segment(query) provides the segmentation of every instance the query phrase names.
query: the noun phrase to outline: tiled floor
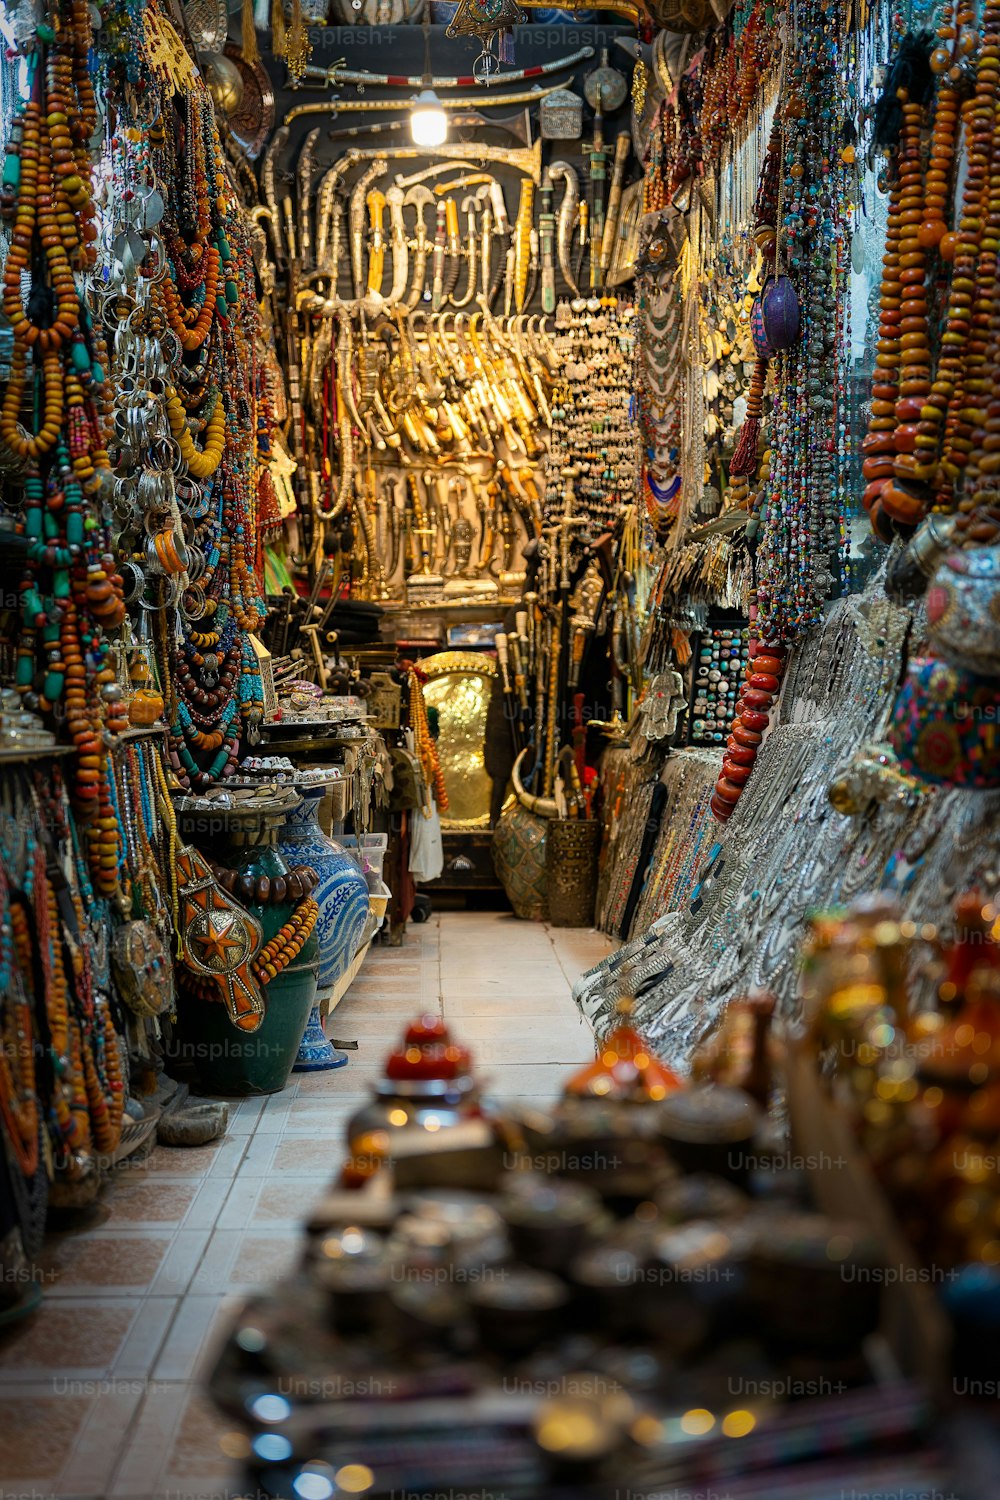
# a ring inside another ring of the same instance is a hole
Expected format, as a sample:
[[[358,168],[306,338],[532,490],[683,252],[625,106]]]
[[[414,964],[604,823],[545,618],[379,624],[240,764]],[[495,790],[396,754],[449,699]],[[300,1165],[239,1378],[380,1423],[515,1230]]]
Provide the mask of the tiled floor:
[[[38,1314],[0,1339],[0,1500],[66,1500],[80,1496],[125,1500],[229,1500],[243,1437],[220,1420],[200,1391],[199,1374],[229,1310],[241,1296],[280,1275],[298,1256],[300,1220],[339,1170],[345,1120],[361,1103],[404,1024],[419,1010],[443,1011],[457,1039],[472,1047],[481,1078],[495,1096],[551,1099],[572,1066],[593,1056],[593,1040],[570,997],[570,982],[608,952],[609,942],[597,933],[550,929],[501,914],[448,913],[407,931],[404,947],[375,949],[333,1018],[331,1034],[359,1044],[346,1069],[296,1076],[282,1094],[234,1104],[227,1138],[200,1150],[156,1149],[147,1161],[123,1171],[107,1191],[92,1228],[50,1238],[35,1270],[45,1296]]]

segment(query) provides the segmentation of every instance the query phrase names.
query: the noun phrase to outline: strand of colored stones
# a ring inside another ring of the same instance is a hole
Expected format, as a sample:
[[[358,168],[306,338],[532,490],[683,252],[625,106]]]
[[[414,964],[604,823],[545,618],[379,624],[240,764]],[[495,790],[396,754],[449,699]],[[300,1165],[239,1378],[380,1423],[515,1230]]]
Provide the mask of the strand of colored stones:
[[[935,103],[930,152],[926,177],[925,216],[919,231],[920,244],[927,249],[937,248],[948,232],[946,213],[952,190],[956,155],[955,150],[958,119],[962,98],[963,67],[959,59],[974,50],[977,38],[974,28],[975,6],[968,0],[961,0],[953,23],[952,6],[947,6],[936,33],[940,44],[931,54],[928,67],[940,80]],[[953,49],[943,44],[950,41]]]
[[[994,118],[997,97],[996,28],[999,9],[990,4],[984,14],[983,50],[977,62],[975,94],[961,105],[961,120],[969,142],[969,159],[957,229],[940,235],[938,242],[942,260],[954,262],[938,368],[926,396],[915,390],[912,397],[922,400],[908,469],[897,460],[893,482],[882,495],[883,515],[876,513],[872,523],[882,540],[891,539],[891,521],[908,528],[918,524],[929,507],[932,491],[935,505],[942,510],[952,508],[954,485],[968,462],[973,434],[985,403],[979,370],[985,359],[985,334],[989,327],[996,257],[983,242],[983,226],[990,214],[989,201],[997,165]],[[957,155],[958,99],[963,70],[943,45],[931,54],[931,68],[939,74],[948,61],[948,84],[941,89],[935,114],[924,218],[919,231],[923,245],[939,237],[941,198],[947,193]],[[964,54],[970,50],[970,10],[964,3],[958,14],[960,28],[957,49]],[[956,30],[945,20],[937,33],[942,41],[955,40]]]
[[[952,536],[953,545],[964,547],[994,546],[1000,538],[1000,317],[994,315],[986,361],[985,395],[977,398],[986,402],[980,422],[974,432],[972,449],[964,476],[964,494],[958,504]]]
[[[751,637],[745,680],[737,700],[735,717],[728,737],[720,775],[710,801],[710,809],[718,821],[728,821],[752,772],[763,736],[770,723],[770,710],[779,691],[787,653],[784,646],[764,643]],[[750,590],[750,616],[752,627],[757,618],[756,591]]]
[[[997,284],[997,252],[1000,241],[1000,117],[997,113],[1000,89],[1000,4],[992,0],[984,8],[982,43],[976,66],[975,96],[968,102],[966,119],[970,138],[963,208],[957,234],[949,318],[943,342],[953,333],[960,335],[941,356],[937,394],[941,398],[951,386],[934,498],[936,509],[953,510],[962,475],[972,453],[974,432],[986,421],[990,393],[986,370],[988,333],[994,325]]]
[[[0,1112],[22,1176],[33,1177],[39,1163],[39,1118],[33,1031],[34,977],[31,937],[26,914],[21,902],[11,903],[6,879],[0,870],[0,912],[3,918],[0,935],[4,984],[2,1025],[0,1034]]]
[[[917,235],[922,221],[921,106],[910,102],[905,90],[898,91],[902,112],[898,168],[891,190],[880,302],[881,311],[869,430],[862,444],[862,473],[867,485],[862,499],[878,535],[887,529],[882,517],[883,496],[894,474],[894,460],[898,451],[896,435],[901,419],[900,408],[908,414],[912,396],[903,394],[900,370],[906,352],[915,357],[914,334],[925,337],[920,349],[926,351],[926,297],[924,292],[925,252],[919,247]]]
[[[96,124],[96,107],[87,67],[92,38],[89,12],[81,0],[54,7],[36,30],[36,44],[29,58],[30,93],[13,131],[4,166],[0,210],[13,227],[3,281],[3,307],[14,333],[11,371],[0,414],[0,439],[26,464],[25,499],[16,529],[26,542],[26,564],[20,586],[20,617],[15,682],[28,707],[61,716],[77,751],[73,799],[80,821],[88,824],[86,845],[98,893],[109,895],[116,891],[120,836],[113,815],[106,736],[128,727],[103,632],[124,620],[122,586],[95,503],[110,488],[103,341],[77,291],[75,273],[87,274],[95,261],[89,141]],[[21,290],[25,276],[31,281],[26,300]]]
[[[266,986],[294,961],[316,926],[320,909],[314,898],[307,896],[297,906],[290,917],[254,959],[253,972],[259,983]]]
[[[777,114],[773,122],[755,196],[753,238],[768,270],[775,270],[778,239],[776,227],[780,217],[781,168],[783,157],[783,121]],[[770,356],[764,352],[757,352],[747,396],[746,415],[730,464],[731,496],[735,504],[749,505],[749,479],[757,472],[759,441],[764,411],[764,398]]]
[[[445,813],[449,805],[447,790],[436,744],[430,730],[422,684],[423,680],[418,668],[411,666],[409,673],[409,697],[410,721],[414,731],[416,753],[420,759],[428,786],[433,792],[434,800],[440,813]]]
[[[311,894],[318,882],[318,874],[312,867],[304,865],[296,866],[289,870],[285,876],[261,876],[255,877],[212,863],[212,871],[222,888],[243,904],[255,902],[262,905],[298,901]]]
[[[185,544],[191,557],[204,559],[195,587],[185,593],[181,639],[161,635],[160,666],[170,708],[172,770],[182,785],[203,789],[236,769],[242,724],[257,722],[263,713],[263,691],[257,659],[248,637],[263,621],[262,568],[257,522],[258,355],[259,327],[250,236],[226,177],[214,111],[208,92],[203,89],[186,97],[183,139],[166,135],[157,143],[161,156],[159,178],[180,184],[168,209],[167,237],[172,275],[166,282],[165,314],[183,346],[168,401],[168,418],[194,486],[201,486],[205,501],[196,518],[185,517]],[[192,434],[203,432],[201,450]]]
[[[756,580],[761,626],[754,634],[758,640],[790,642],[819,621],[833,580],[832,568],[843,574],[844,476],[836,454],[838,411],[845,397],[843,318],[846,277],[837,271],[844,265],[845,169],[838,149],[841,115],[837,97],[837,61],[840,56],[840,36],[826,6],[807,0],[799,14],[799,45],[788,71],[789,94],[785,104],[781,226],[784,262],[801,303],[801,333],[776,359],[777,387],[771,431],[772,462],[762,504]]]

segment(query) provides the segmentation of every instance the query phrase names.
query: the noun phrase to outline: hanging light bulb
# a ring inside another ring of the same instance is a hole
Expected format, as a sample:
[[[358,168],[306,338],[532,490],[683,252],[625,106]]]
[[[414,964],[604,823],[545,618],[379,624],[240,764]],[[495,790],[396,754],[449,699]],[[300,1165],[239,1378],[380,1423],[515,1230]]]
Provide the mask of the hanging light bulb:
[[[410,123],[411,137],[415,145],[430,148],[438,147],[444,143],[447,137],[447,118],[440,100],[433,88],[430,61],[430,27],[426,12],[422,23],[424,47],[424,63],[421,90],[412,101]]]
[[[411,137],[415,145],[426,147],[436,147],[442,145],[447,137],[447,118],[439,98],[433,88],[422,89],[413,101],[410,120]]]

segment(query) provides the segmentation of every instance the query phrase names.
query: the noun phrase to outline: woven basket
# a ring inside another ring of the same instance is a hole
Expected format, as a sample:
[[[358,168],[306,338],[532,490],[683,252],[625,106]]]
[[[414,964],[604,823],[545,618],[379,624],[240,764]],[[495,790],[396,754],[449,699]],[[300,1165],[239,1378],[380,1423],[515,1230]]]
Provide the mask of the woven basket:
[[[588,927],[593,925],[597,886],[601,825],[598,820],[555,819],[549,822],[546,849],[546,868],[550,921],[555,927]]]

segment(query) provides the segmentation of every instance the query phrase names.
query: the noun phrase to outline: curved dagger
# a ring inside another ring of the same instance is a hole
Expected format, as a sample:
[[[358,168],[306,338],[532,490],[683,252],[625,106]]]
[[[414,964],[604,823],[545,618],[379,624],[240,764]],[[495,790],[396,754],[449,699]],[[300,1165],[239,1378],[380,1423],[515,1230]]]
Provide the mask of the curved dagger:
[[[343,204],[339,192],[334,198],[330,214],[330,248],[328,270],[333,279],[331,290],[336,295],[336,284],[339,274],[339,263],[343,239],[344,225],[344,215]]]
[[[446,204],[439,201],[436,206],[436,224],[433,248],[432,305],[434,312],[439,311],[443,303],[443,289],[444,267],[447,237],[446,226]]]
[[[354,404],[351,383],[351,343],[348,319],[342,316],[339,321],[336,352],[337,384],[337,419],[340,443],[340,473],[337,497],[326,519],[335,518],[346,510],[351,493],[354,459],[352,427],[352,417],[356,418],[359,429],[364,430]]]
[[[275,256],[278,267],[282,270],[287,263],[282,235],[281,218],[276,189],[276,164],[278,156],[282,153],[289,137],[290,131],[288,125],[282,125],[275,132],[262,161],[261,172],[261,191],[266,205],[271,212],[271,226],[275,244]]]
[[[406,301],[409,310],[415,309],[423,296],[426,268],[428,242],[425,218],[425,209],[435,201],[431,190],[422,185],[415,185],[404,194],[404,204],[413,203],[416,208],[416,236],[413,280]]]
[[[313,346],[308,385],[309,402],[313,415],[318,418],[323,409],[323,382],[327,366],[332,356],[332,320],[325,318],[320,321],[320,326]]]
[[[361,299],[365,294],[365,283],[363,275],[363,240],[366,197],[373,182],[387,171],[387,161],[383,158],[376,158],[358,179],[351,193],[349,213],[350,249],[353,282],[355,298]]]
[[[342,179],[347,172],[360,161],[368,158],[359,148],[349,148],[325,174],[321,182],[317,203],[317,252],[320,268],[329,273],[336,270],[336,262],[329,262],[325,258],[330,232],[329,221]],[[322,247],[323,256],[319,255]]]
[[[573,274],[570,255],[579,199],[579,180],[575,169],[565,160],[557,160],[549,164],[548,175],[554,181],[560,178],[565,181],[565,189],[558,213],[557,230],[557,256],[563,279],[575,297],[579,295],[578,284]]]
[[[514,230],[514,293],[517,311],[523,310],[527,288],[531,249],[531,236],[533,225],[534,184],[526,178],[521,181],[521,193],[517,219]]]
[[[316,261],[318,270],[333,271],[336,263],[331,258],[328,262],[328,249],[330,233],[330,221],[336,199],[340,176],[339,166],[335,166],[326,172],[321,180],[317,196],[316,225]]]
[[[442,293],[442,306],[450,300],[457,282],[460,264],[461,246],[459,229],[458,206],[454,198],[448,197],[445,202],[446,218],[446,244],[448,260],[448,268],[443,280]]]
[[[490,198],[496,235],[500,242],[500,253],[498,266],[490,282],[486,298],[486,305],[491,308],[506,274],[509,257],[511,229],[501,184],[495,178],[490,187]]]
[[[466,289],[461,298],[452,297],[452,303],[456,308],[468,305],[476,294],[478,268],[477,258],[476,209],[488,195],[488,184],[476,193],[467,195],[462,202],[462,211],[466,213],[468,233],[467,238],[468,276]],[[488,248],[488,238],[485,242]]]
[[[390,216],[393,278],[389,296],[390,303],[396,304],[401,301],[406,291],[408,274],[408,248],[403,215],[404,193],[397,185],[393,185],[388,190],[385,196]]]
[[[538,226],[541,260],[541,301],[543,310],[548,314],[555,311],[555,279],[553,257],[555,233],[555,217],[553,213],[553,185],[550,171],[547,167],[543,174],[539,197],[540,205]]]
[[[312,184],[318,168],[315,151],[321,128],[316,127],[307,134],[299,155],[296,172],[298,195],[299,256],[301,269],[306,272],[310,267],[312,252],[311,207]]]
[[[601,283],[605,283],[617,233],[625,170],[631,147],[631,135],[627,132],[621,132],[616,140],[607,212],[601,246],[600,257]]]
[[[444,196],[455,193],[459,189],[488,184],[492,180],[490,174],[481,172],[463,175],[448,182],[440,182],[435,184],[433,190],[436,196]]]
[[[371,234],[369,249],[367,289],[368,296],[380,301],[384,262],[384,241],[383,218],[386,201],[385,195],[378,189],[374,189],[367,194],[366,202],[369,214]]]

